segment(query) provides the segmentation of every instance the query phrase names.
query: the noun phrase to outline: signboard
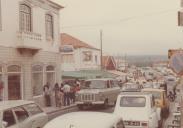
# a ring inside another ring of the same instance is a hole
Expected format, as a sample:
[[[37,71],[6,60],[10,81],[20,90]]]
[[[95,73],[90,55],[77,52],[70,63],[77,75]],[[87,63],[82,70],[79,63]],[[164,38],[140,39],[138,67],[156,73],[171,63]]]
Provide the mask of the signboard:
[[[69,53],[74,51],[74,49],[72,45],[62,45],[60,48],[60,52],[65,53]]]
[[[179,75],[183,75],[183,52],[177,52],[179,53],[175,53],[175,54],[171,56],[170,61],[170,68],[172,68],[172,69],[175,73]]]
[[[178,11],[178,26],[183,26],[183,11]]]
[[[183,49],[171,49],[169,50],[168,51],[168,59],[170,59],[174,54],[178,53],[182,53],[183,51]]]

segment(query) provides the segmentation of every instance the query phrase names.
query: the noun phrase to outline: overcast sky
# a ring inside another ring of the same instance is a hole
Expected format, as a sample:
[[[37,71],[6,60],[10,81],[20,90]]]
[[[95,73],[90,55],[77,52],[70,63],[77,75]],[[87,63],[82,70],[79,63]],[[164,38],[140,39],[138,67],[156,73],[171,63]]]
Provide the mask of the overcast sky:
[[[100,29],[104,30],[103,31],[103,46],[105,53],[111,54],[144,55],[167,55],[168,49],[173,48],[179,48],[183,47],[183,28],[177,27],[177,12],[180,8],[180,0],[52,0],[66,7],[60,12],[60,31],[70,34],[98,48],[100,47]]]

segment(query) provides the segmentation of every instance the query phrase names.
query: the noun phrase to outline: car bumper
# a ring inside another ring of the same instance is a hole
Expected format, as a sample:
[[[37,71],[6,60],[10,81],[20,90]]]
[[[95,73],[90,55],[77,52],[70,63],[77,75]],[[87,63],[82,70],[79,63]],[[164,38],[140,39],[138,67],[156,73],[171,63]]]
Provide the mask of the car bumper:
[[[80,101],[75,103],[78,105],[100,105],[104,104],[104,101],[93,101],[95,102],[91,101]]]

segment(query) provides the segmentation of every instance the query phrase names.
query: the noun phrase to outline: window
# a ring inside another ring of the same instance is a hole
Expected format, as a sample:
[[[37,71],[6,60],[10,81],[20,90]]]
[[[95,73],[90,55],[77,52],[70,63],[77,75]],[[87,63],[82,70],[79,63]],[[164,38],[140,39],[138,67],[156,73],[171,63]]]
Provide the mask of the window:
[[[51,65],[48,65],[46,68],[46,74],[47,82],[51,84],[54,84],[56,82],[55,79],[55,67]]]
[[[36,65],[32,67],[32,81],[33,95],[36,96],[41,95],[42,94],[43,86],[43,67],[39,65]]]
[[[97,65],[98,62],[98,58],[96,54],[95,56],[95,62]]]
[[[27,111],[21,107],[16,107],[18,108],[14,108],[14,111],[19,122],[21,122],[27,119],[29,116]]]
[[[6,110],[5,112],[4,110],[3,117],[3,121],[7,122],[8,124],[7,128],[8,127],[16,124],[14,116],[12,110]]]
[[[90,51],[83,51],[83,61],[85,62],[92,61],[92,52]]]
[[[145,97],[134,97],[124,96],[126,97],[122,97],[120,101],[120,106],[123,107],[145,107],[146,101]]]
[[[7,68],[9,69],[7,69],[9,73],[14,73],[17,72],[15,73],[21,72],[21,67],[16,65],[12,65]]]
[[[0,1],[0,32],[2,29],[2,23],[1,10],[1,0]]]
[[[46,38],[49,39],[53,39],[53,16],[49,14],[46,14],[46,22],[45,20],[46,24]]]
[[[31,115],[35,115],[43,112],[40,108],[40,107],[35,104],[27,104],[29,105],[25,105],[24,107]]]
[[[31,32],[31,25],[32,27],[31,20],[31,9],[28,5],[24,4],[21,4],[20,7],[20,31],[27,32]]]

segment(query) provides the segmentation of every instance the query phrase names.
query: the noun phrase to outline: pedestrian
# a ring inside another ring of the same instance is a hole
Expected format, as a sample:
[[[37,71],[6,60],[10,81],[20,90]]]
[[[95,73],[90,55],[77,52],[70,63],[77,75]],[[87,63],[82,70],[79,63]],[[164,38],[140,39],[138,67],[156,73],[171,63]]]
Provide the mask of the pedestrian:
[[[69,106],[70,104],[70,90],[71,88],[68,82],[66,82],[63,87],[64,95],[64,106]]]
[[[2,81],[0,83],[0,101],[4,100],[3,99],[3,95],[4,85]]]
[[[61,83],[60,90],[60,102],[62,107],[64,104],[64,93],[63,89],[64,85],[65,84]]]
[[[47,81],[47,85],[46,83],[43,87],[43,94],[45,98],[45,105],[48,107],[52,106],[51,105],[51,99],[50,94],[51,96],[50,87],[50,86],[48,82]]]
[[[71,85],[70,94],[70,99],[71,103],[75,103],[75,85],[73,85],[72,87]]]
[[[60,107],[61,103],[60,96],[60,89],[58,83],[56,83],[54,87],[55,101],[56,107]]]
[[[173,94],[175,98],[176,96],[176,85],[174,85],[173,88]]]

